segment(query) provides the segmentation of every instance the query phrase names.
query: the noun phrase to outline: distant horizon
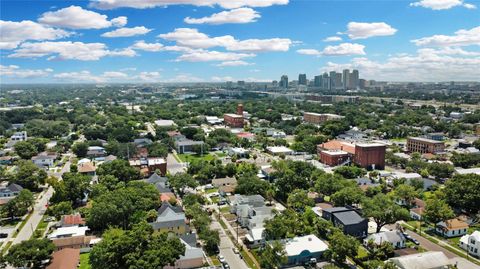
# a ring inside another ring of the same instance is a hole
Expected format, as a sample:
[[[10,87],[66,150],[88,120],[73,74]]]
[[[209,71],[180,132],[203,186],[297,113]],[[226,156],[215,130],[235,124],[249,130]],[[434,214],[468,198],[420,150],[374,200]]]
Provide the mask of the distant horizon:
[[[318,74],[331,70],[358,69],[362,78],[374,78],[378,81],[405,82],[480,81],[480,2],[476,0],[333,1],[243,0],[230,1],[210,0],[130,0],[46,1],[25,0],[21,1],[1,1],[0,29],[2,33],[0,41],[1,56],[0,73],[0,84],[61,83],[164,83],[210,83],[230,81],[264,81],[279,80],[282,73],[296,79],[299,73]]]

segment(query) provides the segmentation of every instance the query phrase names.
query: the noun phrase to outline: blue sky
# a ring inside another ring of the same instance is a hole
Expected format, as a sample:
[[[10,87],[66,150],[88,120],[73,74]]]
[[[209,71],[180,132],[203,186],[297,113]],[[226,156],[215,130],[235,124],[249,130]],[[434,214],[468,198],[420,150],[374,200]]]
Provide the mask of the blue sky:
[[[286,74],[292,79],[296,79],[299,73],[306,73],[310,79],[324,71],[357,68],[362,78],[393,81],[421,81],[480,80],[480,1],[472,0],[351,1],[285,0],[119,0],[63,1],[28,1],[6,0],[0,2],[1,83],[64,82],[173,82],[242,80],[253,81],[270,81]]]

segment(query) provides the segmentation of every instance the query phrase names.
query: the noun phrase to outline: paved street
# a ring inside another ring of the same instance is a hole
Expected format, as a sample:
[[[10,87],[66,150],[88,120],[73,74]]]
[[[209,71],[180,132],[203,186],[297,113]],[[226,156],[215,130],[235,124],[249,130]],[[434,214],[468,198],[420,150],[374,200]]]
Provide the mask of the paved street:
[[[405,231],[411,236],[420,242],[420,245],[424,248],[430,251],[440,251],[444,253],[449,259],[454,259],[455,262],[457,262],[457,268],[460,269],[471,269],[480,268],[480,266],[477,265],[469,261],[468,261],[464,258],[460,257],[454,253],[436,244],[421,236],[416,233],[409,230]]]
[[[170,174],[174,174],[178,173],[185,172],[185,168],[184,170],[185,165],[183,163],[179,163],[175,158],[173,154],[169,153],[167,157],[167,170]]]
[[[220,240],[220,255],[224,256],[231,269],[247,269],[249,268],[243,260],[239,256],[239,255],[234,253],[232,249],[234,246],[233,242],[231,240],[223,229],[219,222],[214,219],[213,220],[211,226],[212,230],[213,229],[219,230]]]
[[[42,197],[36,201],[33,212],[31,216],[23,228],[16,237],[11,244],[13,245],[17,244],[25,240],[29,240],[37,226],[40,222],[46,210],[46,205],[53,194],[53,188],[50,186],[45,193],[43,193]]]

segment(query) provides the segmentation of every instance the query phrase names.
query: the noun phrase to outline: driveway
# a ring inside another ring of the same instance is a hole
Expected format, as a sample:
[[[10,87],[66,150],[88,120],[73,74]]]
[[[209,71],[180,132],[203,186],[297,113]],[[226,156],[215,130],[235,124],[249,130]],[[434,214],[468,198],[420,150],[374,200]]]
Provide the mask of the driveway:
[[[234,253],[232,249],[234,245],[231,240],[223,229],[219,222],[213,219],[211,225],[211,229],[218,230],[220,237],[220,244],[219,248],[220,252],[220,255],[224,256],[226,261],[232,269],[247,269],[249,268],[243,260],[239,256],[239,255]]]

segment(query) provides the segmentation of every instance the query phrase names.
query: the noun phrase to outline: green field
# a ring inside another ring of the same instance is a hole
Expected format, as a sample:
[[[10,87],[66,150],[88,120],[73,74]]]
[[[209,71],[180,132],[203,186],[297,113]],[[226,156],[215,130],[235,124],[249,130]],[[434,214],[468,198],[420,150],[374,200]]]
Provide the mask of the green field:
[[[196,154],[177,154],[177,155],[181,162],[191,162],[195,160],[201,160],[210,161],[215,159],[216,157],[216,155],[212,154],[204,154],[203,156]]]
[[[91,266],[89,262],[89,257],[90,253],[82,253],[84,254],[80,254],[80,264],[78,268],[79,269],[91,269]]]

